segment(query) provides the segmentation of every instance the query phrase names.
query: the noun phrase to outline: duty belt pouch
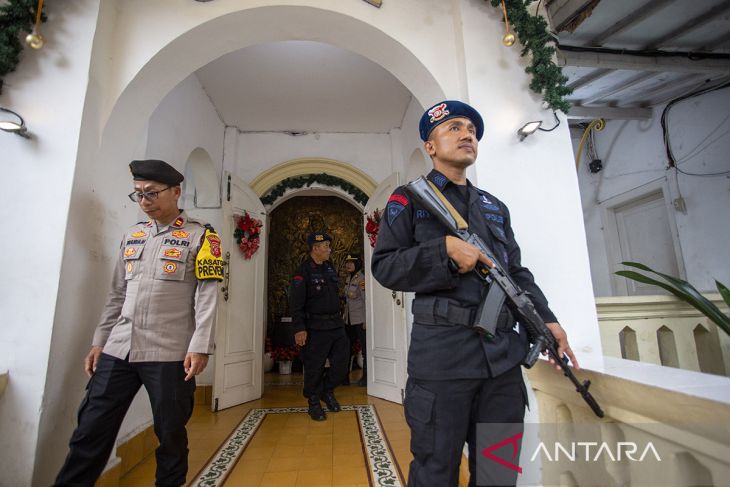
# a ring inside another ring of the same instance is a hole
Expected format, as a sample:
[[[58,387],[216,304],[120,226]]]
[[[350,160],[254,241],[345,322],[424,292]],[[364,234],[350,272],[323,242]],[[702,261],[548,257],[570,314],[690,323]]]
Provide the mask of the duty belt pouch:
[[[473,308],[461,307],[447,299],[429,298],[421,298],[413,301],[412,310],[415,322],[426,325],[453,326],[465,326],[471,328],[474,320],[475,313]]]

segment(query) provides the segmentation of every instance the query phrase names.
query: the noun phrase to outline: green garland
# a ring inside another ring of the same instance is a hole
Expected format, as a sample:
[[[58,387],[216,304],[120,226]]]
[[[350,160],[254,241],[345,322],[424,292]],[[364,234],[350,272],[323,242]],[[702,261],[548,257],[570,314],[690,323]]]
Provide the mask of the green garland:
[[[505,5],[510,23],[513,27],[522,46],[521,56],[531,53],[531,64],[524,70],[533,77],[529,86],[535,92],[541,95],[548,106],[554,110],[560,110],[567,114],[570,108],[570,103],[565,100],[566,96],[572,93],[572,89],[567,86],[568,78],[562,74],[562,69],[553,62],[553,56],[555,52],[554,39],[548,32],[548,25],[544,18],[539,15],[531,15],[526,7],[534,0],[505,0]],[[501,0],[489,0],[493,6],[501,8]]]
[[[38,0],[9,0],[0,7],[0,94],[2,93],[3,79],[7,74],[14,71],[19,61],[23,46],[21,39],[26,34],[32,32],[35,22]],[[42,13],[41,20],[46,22],[46,16]]]
[[[367,202],[369,198],[363,191],[350,183],[338,177],[329,175],[324,173],[286,178],[270,190],[261,200],[265,205],[273,204],[276,200],[284,194],[287,189],[297,189],[306,186],[308,187],[315,183],[322,184],[328,186],[336,186],[353,196],[356,201],[364,206]]]

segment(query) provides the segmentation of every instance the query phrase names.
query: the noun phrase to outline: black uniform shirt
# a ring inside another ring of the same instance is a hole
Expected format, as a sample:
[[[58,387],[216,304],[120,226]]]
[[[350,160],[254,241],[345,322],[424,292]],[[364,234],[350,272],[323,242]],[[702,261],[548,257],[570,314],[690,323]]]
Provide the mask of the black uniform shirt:
[[[430,302],[434,297],[469,309],[477,307],[485,295],[484,285],[474,272],[460,274],[450,269],[445,244],[446,229],[426,210],[413,201],[403,187],[398,187],[390,198],[385,210],[372,260],[372,274],[383,286],[395,290],[415,292],[414,309],[420,302]],[[525,335],[508,326],[497,330],[497,337],[491,342],[465,326],[422,325],[416,322],[413,327],[409,355],[408,374],[414,378],[438,379],[478,378],[498,375],[518,364],[524,356],[527,344]],[[469,224],[469,230],[480,236],[494,252],[495,256],[517,284],[530,294],[537,311],[546,322],[557,321],[529,270],[521,265],[520,249],[514,238],[507,206],[490,194],[475,187],[467,180],[466,199],[463,194],[465,188],[460,188],[438,171],[434,170],[427,176],[439,189]]]
[[[293,329],[295,333],[309,329],[328,329],[340,327],[343,323],[340,314],[340,304],[338,288],[339,280],[335,269],[329,261],[317,265],[310,256],[300,265],[292,279],[290,290],[290,310],[292,317]]]

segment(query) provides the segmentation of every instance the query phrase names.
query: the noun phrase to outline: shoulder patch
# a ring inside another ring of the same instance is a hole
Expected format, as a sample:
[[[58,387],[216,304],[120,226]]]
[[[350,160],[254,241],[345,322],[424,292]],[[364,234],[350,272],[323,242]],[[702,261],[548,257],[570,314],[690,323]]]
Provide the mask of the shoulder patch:
[[[396,202],[389,202],[386,207],[386,214],[388,223],[391,227],[397,217],[405,210],[405,206],[403,204]]]
[[[405,195],[399,194],[395,193],[397,194],[392,194],[388,200],[388,203],[395,202],[396,202],[400,204],[405,207],[409,204],[409,200],[408,199]]]
[[[220,243],[220,237],[210,230],[206,229],[200,250],[198,252],[195,263],[195,271],[197,279],[201,280],[210,279],[223,280],[224,276],[224,263],[221,257],[222,253]]]

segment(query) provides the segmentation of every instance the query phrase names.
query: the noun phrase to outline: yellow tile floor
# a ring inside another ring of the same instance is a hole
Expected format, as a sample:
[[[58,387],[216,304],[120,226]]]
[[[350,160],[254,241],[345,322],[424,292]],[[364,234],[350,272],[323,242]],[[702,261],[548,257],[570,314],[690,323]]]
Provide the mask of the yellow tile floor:
[[[225,485],[230,487],[265,486],[279,487],[318,486],[369,486],[364,454],[360,439],[356,413],[352,411],[329,413],[326,422],[314,422],[304,413],[267,415],[228,478]],[[306,400],[301,393],[301,374],[286,375],[266,374],[264,394],[261,399],[215,413],[211,412],[209,406],[197,406],[187,426],[189,441],[189,481],[198,473],[247,413],[254,408],[289,407],[306,407]],[[374,404],[405,485],[408,467],[412,457],[409,449],[410,433],[403,414],[403,406],[367,395],[365,388],[354,386],[340,386],[335,392],[341,404]],[[148,487],[154,485],[155,459],[152,454],[120,479],[120,487]],[[352,383],[357,381],[360,371],[351,374]],[[286,382],[294,382],[294,385],[279,385]]]

